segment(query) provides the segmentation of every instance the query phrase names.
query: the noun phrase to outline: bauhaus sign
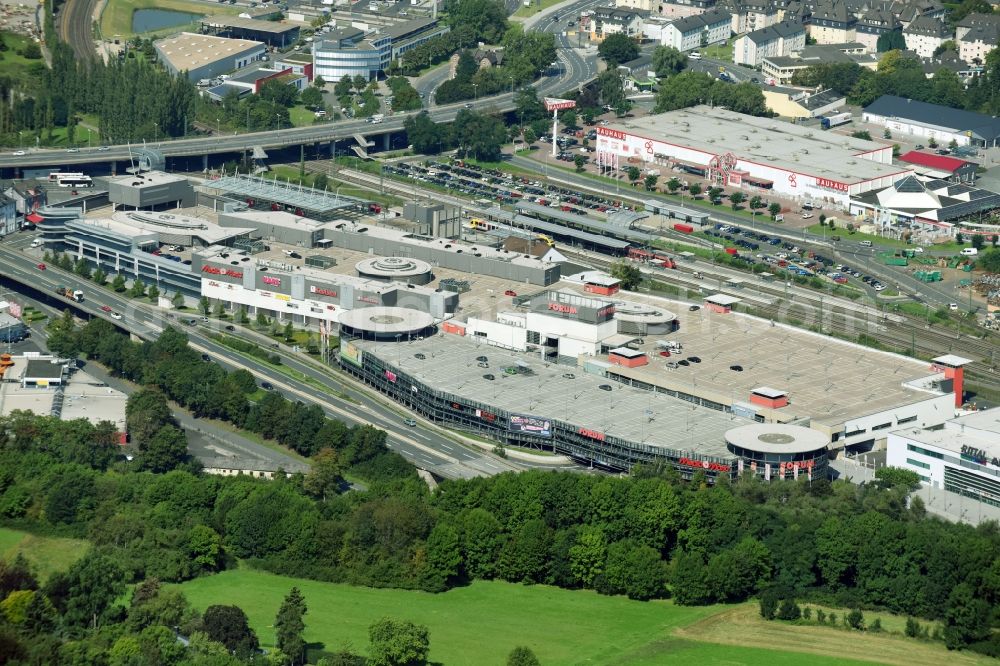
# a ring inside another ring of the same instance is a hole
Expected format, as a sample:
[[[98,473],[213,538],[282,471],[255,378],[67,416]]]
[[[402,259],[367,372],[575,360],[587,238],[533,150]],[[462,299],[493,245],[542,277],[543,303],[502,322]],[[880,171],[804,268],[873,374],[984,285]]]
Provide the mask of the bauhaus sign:
[[[848,185],[840,182],[818,177],[815,180],[817,186],[823,188],[846,192],[848,191]]]

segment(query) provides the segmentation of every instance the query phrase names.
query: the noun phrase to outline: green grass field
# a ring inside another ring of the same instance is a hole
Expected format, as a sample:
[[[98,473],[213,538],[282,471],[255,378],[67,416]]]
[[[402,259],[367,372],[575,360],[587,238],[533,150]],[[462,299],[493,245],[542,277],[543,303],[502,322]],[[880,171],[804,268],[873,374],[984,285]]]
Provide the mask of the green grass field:
[[[0,527],[0,559],[7,561],[12,560],[21,552],[33,566],[37,575],[44,581],[53,573],[65,570],[84,554],[89,546],[85,541],[68,538],[37,536],[26,532]]]
[[[383,615],[424,624],[430,629],[431,661],[445,666],[502,664],[508,652],[517,645],[528,645],[545,665],[604,664],[620,666],[654,666],[664,664],[705,664],[763,666],[791,666],[806,662],[816,666],[870,663],[866,659],[885,651],[893,664],[898,654],[912,654],[917,665],[945,659],[944,646],[891,636],[850,633],[835,628],[798,626],[760,620],[754,602],[737,606],[681,607],[666,601],[635,602],[622,597],[604,597],[590,591],[570,591],[544,586],[528,586],[482,581],[438,595],[414,591],[367,588],[290,578],[244,569],[189,581],[179,586],[193,605],[201,610],[212,604],[236,604],[245,610],[263,646],[273,645],[273,618],[285,594],[293,585],[300,587],[308,606],[305,637],[312,644],[311,659],[347,646],[354,652],[364,652],[368,644],[367,626]],[[822,648],[798,647],[796,632],[807,632],[811,639],[820,641]],[[955,664],[978,663],[975,659],[957,660]],[[839,649],[837,642],[849,645],[847,651]]]

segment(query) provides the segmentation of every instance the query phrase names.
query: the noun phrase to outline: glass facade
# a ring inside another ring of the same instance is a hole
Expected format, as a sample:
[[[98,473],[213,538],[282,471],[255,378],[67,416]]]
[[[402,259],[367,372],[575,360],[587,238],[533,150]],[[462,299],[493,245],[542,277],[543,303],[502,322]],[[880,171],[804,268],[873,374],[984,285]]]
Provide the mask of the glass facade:
[[[1000,508],[1000,484],[997,480],[986,478],[980,474],[975,472],[945,465],[944,470],[944,489]]]

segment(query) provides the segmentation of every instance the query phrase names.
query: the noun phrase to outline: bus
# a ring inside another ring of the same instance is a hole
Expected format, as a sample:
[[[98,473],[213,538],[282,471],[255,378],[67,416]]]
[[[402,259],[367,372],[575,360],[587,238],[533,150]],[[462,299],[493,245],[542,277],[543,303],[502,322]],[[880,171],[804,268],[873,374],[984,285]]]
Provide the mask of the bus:
[[[94,186],[91,177],[81,174],[60,174],[57,179],[57,183],[59,187],[72,188],[86,188]]]
[[[48,180],[53,183],[58,182],[59,179],[65,177],[82,177],[86,174],[81,173],[69,172],[61,172],[57,171],[55,172],[50,172],[48,176]]]

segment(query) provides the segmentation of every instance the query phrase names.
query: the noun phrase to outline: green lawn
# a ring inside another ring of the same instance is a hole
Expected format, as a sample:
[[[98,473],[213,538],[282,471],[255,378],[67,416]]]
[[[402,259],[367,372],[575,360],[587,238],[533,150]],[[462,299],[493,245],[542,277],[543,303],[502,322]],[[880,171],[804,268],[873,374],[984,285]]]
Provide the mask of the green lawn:
[[[700,53],[705,57],[732,63],[733,59],[735,37],[724,44],[716,44],[700,49]]]
[[[309,126],[313,124],[315,120],[315,115],[313,111],[306,108],[302,105],[297,105],[290,108],[289,113],[291,123],[295,127]]]
[[[45,581],[52,573],[65,570],[85,553],[89,546],[85,541],[68,538],[37,536],[26,532],[0,527],[0,559],[7,561],[13,560],[18,553],[22,553],[34,567],[36,574]]]
[[[585,663],[638,663],[630,657],[654,659],[643,663],[663,663],[647,652],[651,642],[668,638],[672,629],[716,612],[717,608],[680,608],[667,602],[639,603],[619,597],[602,597],[591,591],[569,591],[543,586],[525,586],[494,582],[479,582],[438,595],[414,591],[366,588],[288,578],[247,570],[236,570],[184,583],[180,587],[198,610],[217,603],[233,603],[245,609],[263,645],[274,645],[273,620],[284,594],[295,584],[302,592],[308,605],[305,638],[313,644],[320,643],[330,652],[349,644],[355,652],[367,649],[367,626],[381,617],[389,616],[425,624],[430,629],[431,660],[448,666],[455,664],[501,665],[509,651],[517,645],[530,646],[545,666]]]
[[[836,657],[764,648],[768,641],[755,641],[753,633],[741,633],[749,645],[729,645],[713,636],[714,643],[701,642],[692,630],[682,637],[674,632],[709,621],[714,616],[757,605],[693,607],[678,607],[667,601],[637,602],[621,597],[600,596],[591,591],[571,591],[545,586],[531,586],[481,581],[437,595],[414,591],[365,588],[278,576],[245,568],[187,582],[179,586],[195,608],[202,610],[212,604],[235,604],[245,610],[264,647],[274,644],[273,619],[285,594],[293,586],[299,587],[307,603],[305,639],[311,643],[310,659],[348,646],[354,653],[367,651],[367,626],[383,616],[411,620],[429,627],[431,663],[443,665],[501,665],[512,648],[519,645],[529,646],[544,665],[603,664],[622,666],[658,666],[664,664],[707,664],[761,666],[793,666],[806,662],[818,666],[866,663]],[[835,638],[852,639],[848,634],[830,629]],[[775,630],[782,630],[780,623],[768,623]],[[909,641],[896,639],[905,646]]]
[[[855,231],[852,233],[842,228],[831,230],[828,226],[824,229],[818,223],[808,227],[806,231],[818,235],[824,234],[828,237],[835,235],[839,236],[842,242],[858,242],[869,239],[873,244],[896,248],[914,248],[915,244],[909,244],[903,241]],[[954,242],[940,244],[932,244],[924,247],[926,251],[933,252],[951,252],[957,255],[963,247],[970,247],[966,245],[960,245]]]

